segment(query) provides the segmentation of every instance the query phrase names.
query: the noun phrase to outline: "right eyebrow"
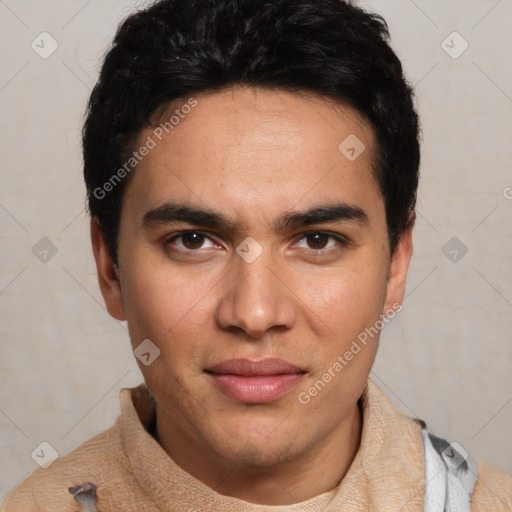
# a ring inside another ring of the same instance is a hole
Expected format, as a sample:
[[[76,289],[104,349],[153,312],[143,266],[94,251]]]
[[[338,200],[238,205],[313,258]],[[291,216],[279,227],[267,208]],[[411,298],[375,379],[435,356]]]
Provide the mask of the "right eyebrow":
[[[166,202],[158,207],[148,211],[143,215],[142,224],[146,229],[150,229],[165,226],[171,224],[182,222],[194,225],[199,225],[213,229],[219,229],[224,228],[230,230],[234,230],[238,227],[237,223],[232,221],[223,215],[219,213],[206,209],[194,207],[183,203]]]

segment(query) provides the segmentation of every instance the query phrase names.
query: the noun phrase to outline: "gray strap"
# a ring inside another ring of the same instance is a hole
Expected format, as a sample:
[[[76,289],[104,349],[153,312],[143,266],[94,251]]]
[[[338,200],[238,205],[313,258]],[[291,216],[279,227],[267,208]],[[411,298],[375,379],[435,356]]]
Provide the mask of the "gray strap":
[[[471,512],[470,500],[478,477],[478,466],[461,445],[455,442],[450,443],[429,433],[426,429],[422,429],[425,452],[426,480],[425,487],[424,512]]]

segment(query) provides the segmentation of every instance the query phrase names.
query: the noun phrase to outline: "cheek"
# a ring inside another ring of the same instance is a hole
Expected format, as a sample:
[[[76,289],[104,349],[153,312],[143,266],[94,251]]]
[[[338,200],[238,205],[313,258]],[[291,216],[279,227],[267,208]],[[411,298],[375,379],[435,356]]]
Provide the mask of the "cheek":
[[[379,336],[369,329],[380,319],[385,289],[385,277],[378,271],[353,271],[333,279],[330,284],[318,288],[308,304],[310,323],[324,323],[329,329],[327,336],[315,343],[314,356],[317,364],[298,397],[299,403],[303,404],[308,412],[307,421],[314,423],[314,418],[322,418],[322,429],[327,432],[334,427],[356,401],[364,389],[376,355]]]
[[[346,341],[355,337],[366,327],[375,323],[382,311],[386,288],[386,269],[367,263],[362,259],[360,264],[348,265],[341,269],[334,271],[329,275],[316,276],[316,279],[310,276],[307,283],[303,283],[298,294],[300,298],[304,297],[305,314],[309,316],[311,322],[319,325],[323,323],[327,331],[326,335],[335,335],[337,339]]]
[[[181,347],[190,346],[194,338],[194,333],[200,332],[204,324],[204,317],[208,315],[206,311],[207,303],[205,293],[209,288],[204,280],[190,279],[185,273],[177,271],[170,273],[167,267],[146,261],[139,263],[134,259],[126,279],[123,283],[124,288],[125,308],[132,341],[134,345],[147,338],[151,339],[156,345],[167,350],[172,349],[177,350]],[[181,339],[181,343],[170,346],[169,341],[177,336]]]
[[[189,384],[192,376],[191,371],[199,366],[201,353],[198,333],[205,332],[204,324],[207,313],[204,307],[208,305],[201,300],[207,289],[204,285],[195,284],[193,280],[188,282],[178,273],[171,273],[146,263],[136,272],[132,272],[126,283],[126,292],[128,304],[126,310],[131,343],[134,351],[143,340],[149,339],[159,350],[159,356],[147,366],[137,359],[137,363],[144,377],[146,384],[160,401],[170,401],[170,407],[176,407],[179,401],[170,390],[178,389],[182,400],[188,404]]]
[[[331,279],[316,279],[316,285],[305,303],[304,314],[309,320],[310,327],[320,337],[314,348],[314,357],[317,363],[306,387],[302,389],[305,399],[310,398],[309,411],[324,415],[327,429],[331,420],[335,422],[351,403],[355,402],[365,386],[377,351],[379,335],[372,328],[380,318],[386,287],[386,265],[376,265],[371,263],[379,259],[359,255],[342,268],[332,273]],[[325,324],[329,329],[321,334],[319,329]],[[337,403],[338,407],[333,408],[332,403]]]

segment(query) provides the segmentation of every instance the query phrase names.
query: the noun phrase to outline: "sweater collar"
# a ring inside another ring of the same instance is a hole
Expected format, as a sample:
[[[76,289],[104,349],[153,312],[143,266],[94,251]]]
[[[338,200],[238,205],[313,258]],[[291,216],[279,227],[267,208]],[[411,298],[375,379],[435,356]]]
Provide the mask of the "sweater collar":
[[[423,498],[424,475],[420,426],[411,419],[398,413],[389,400],[372,380],[368,379],[367,385],[360,399],[363,413],[363,426],[360,447],[348,471],[339,486],[330,491],[293,505],[265,506],[265,510],[273,512],[307,512],[368,509],[377,510],[421,510]],[[134,388],[122,388],[119,395],[121,406],[121,439],[124,455],[128,460],[133,474],[143,491],[163,510],[181,511],[196,510],[207,510],[213,512],[256,512],[262,510],[262,506],[219,494],[185,471],[173,461],[151,434],[155,417],[155,401],[150,391],[144,383]]]

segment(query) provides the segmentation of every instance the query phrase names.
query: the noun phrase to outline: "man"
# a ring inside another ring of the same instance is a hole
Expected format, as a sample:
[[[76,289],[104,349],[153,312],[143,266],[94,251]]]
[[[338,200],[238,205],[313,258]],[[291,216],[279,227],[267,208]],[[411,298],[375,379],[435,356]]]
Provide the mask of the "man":
[[[399,60],[389,47],[385,20],[340,0],[163,0],[129,17],[120,27],[90,99],[83,139],[84,169],[91,215],[91,236],[101,290],[109,313],[118,320],[127,320],[132,346],[145,380],[138,388],[120,390],[121,414],[115,425],[43,469],[38,469],[8,496],[2,511],[52,510],[211,511],[512,510],[512,478],[464,455],[458,447],[428,433],[423,422],[400,415],[369,377],[382,328],[400,311],[410,258],[419,162],[418,119]]]

